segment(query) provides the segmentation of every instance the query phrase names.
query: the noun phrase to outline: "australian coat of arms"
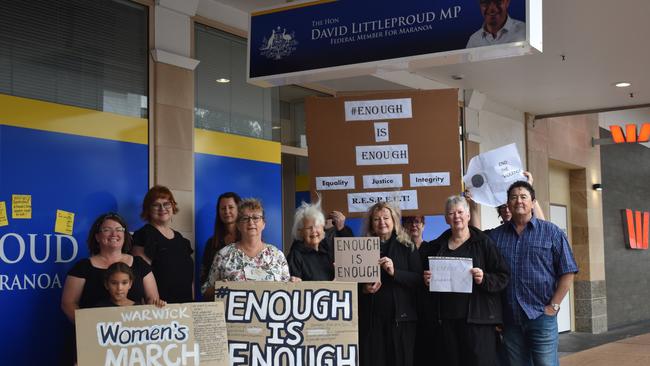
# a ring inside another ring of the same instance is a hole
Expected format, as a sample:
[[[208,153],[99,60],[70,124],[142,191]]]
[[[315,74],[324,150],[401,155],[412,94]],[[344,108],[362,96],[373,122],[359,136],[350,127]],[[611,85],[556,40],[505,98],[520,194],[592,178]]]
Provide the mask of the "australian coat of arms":
[[[271,35],[263,38],[261,47],[259,48],[261,55],[271,59],[279,60],[283,57],[290,55],[295,50],[298,43],[295,38],[295,32],[288,33],[286,29],[282,29],[278,26],[277,28],[273,29]]]

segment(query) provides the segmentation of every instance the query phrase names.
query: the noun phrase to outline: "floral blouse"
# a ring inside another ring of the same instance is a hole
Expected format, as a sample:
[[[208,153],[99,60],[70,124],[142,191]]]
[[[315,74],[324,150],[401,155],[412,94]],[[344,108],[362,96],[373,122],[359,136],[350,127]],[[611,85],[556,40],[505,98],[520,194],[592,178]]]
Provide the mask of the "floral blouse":
[[[247,256],[243,251],[237,248],[236,243],[233,243],[221,249],[215,257],[208,276],[208,280],[202,285],[202,292],[213,286],[216,281],[224,280],[231,281],[289,281],[290,277],[287,260],[282,252],[270,244],[264,244],[265,248],[256,256],[252,258]]]

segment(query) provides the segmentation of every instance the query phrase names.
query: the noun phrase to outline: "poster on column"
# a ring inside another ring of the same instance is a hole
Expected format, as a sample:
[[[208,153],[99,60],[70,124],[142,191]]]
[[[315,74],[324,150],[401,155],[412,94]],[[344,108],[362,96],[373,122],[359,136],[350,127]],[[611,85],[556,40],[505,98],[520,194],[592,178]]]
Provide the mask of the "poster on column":
[[[390,202],[400,207],[403,215],[434,215],[444,213],[444,205],[446,197],[461,192],[461,158],[459,132],[458,93],[456,89],[370,93],[336,97],[309,97],[306,101],[306,128],[309,150],[310,186],[313,197],[320,192],[325,212],[338,210],[352,217],[362,217],[369,207],[378,202]],[[341,181],[340,177],[346,177],[345,184],[325,185],[318,182]]]
[[[227,336],[223,303],[217,302],[198,303],[170,304],[160,308],[151,305],[79,309],[75,313],[78,360],[78,366],[104,365],[108,366],[129,365],[191,365],[228,366]]]
[[[234,366],[253,365],[284,365],[299,366],[322,365],[357,365],[359,356],[358,341],[357,288],[355,283],[314,281],[293,283],[277,282],[225,282],[215,284],[215,301],[224,302],[228,336],[230,364]]]

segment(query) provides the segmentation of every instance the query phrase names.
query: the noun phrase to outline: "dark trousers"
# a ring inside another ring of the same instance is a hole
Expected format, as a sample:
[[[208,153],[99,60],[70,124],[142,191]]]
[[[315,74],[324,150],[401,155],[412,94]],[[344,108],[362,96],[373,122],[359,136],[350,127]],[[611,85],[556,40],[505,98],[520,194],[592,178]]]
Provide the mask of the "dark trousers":
[[[486,325],[468,324],[465,319],[453,319],[451,320],[442,320],[442,348],[441,357],[443,360],[442,364],[446,366],[494,366],[496,361],[496,348],[495,325]]]
[[[416,330],[416,322],[396,322],[393,320],[375,319],[374,324],[368,332],[363,332],[360,344],[360,365],[365,366],[413,366],[413,360]]]

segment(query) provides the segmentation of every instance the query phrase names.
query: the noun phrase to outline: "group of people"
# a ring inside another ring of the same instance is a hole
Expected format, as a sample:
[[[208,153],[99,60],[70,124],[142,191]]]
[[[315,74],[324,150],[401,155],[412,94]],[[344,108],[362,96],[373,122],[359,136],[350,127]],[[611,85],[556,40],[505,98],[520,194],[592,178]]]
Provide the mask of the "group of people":
[[[497,209],[503,221],[502,226],[483,232],[472,225],[471,211],[477,206],[461,195],[448,197],[445,208],[445,219],[450,228],[433,241],[423,241],[424,216],[401,217],[400,209],[382,201],[369,208],[361,236],[380,237],[380,282],[359,284],[359,358],[362,365],[496,365],[558,365],[556,312],[578,269],[565,236],[555,225],[541,219],[532,184],[519,180],[510,187],[506,205]],[[63,290],[62,309],[73,324],[75,309],[89,307],[190,302],[194,300],[193,250],[189,241],[171,227],[172,219],[179,209],[171,190],[154,185],[144,197],[141,216],[147,223],[131,235],[125,221],[113,212],[96,218],[88,236],[89,258],[80,260],[68,273]],[[294,239],[287,257],[274,246],[262,241],[266,223],[263,205],[258,199],[241,199],[236,193],[228,192],[218,197],[213,237],[206,242],[199,275],[202,297],[208,301],[214,298],[215,283],[222,281],[329,281],[334,279],[334,237],[354,236],[341,211],[323,212],[319,202],[312,204],[303,203],[296,211],[292,233]],[[471,258],[472,293],[441,293],[427,291],[433,274],[429,269],[429,257],[450,257]]]

